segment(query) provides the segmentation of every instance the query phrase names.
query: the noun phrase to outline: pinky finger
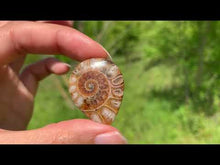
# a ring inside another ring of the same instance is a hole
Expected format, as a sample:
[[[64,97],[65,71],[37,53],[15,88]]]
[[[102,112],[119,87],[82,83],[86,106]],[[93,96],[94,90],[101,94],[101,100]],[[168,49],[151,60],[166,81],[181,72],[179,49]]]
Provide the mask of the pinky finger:
[[[20,78],[23,83],[30,92],[31,92],[34,96],[38,87],[38,82],[51,74],[61,75],[66,73],[69,71],[70,67],[68,64],[61,62],[54,58],[48,58],[46,59],[45,59],[30,65],[26,67],[20,75]]]

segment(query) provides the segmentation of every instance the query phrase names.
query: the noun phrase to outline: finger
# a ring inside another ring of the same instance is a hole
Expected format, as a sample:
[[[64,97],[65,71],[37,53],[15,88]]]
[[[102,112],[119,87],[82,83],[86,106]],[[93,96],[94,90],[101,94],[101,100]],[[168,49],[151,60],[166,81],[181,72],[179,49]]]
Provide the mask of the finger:
[[[13,70],[16,74],[19,74],[20,70],[22,67],[24,63],[26,56],[25,54],[24,56],[22,56],[16,59],[16,60],[9,64],[9,65]]]
[[[75,21],[65,20],[60,21],[58,20],[45,20],[43,21],[38,21],[36,22],[48,23],[57,24],[61,25],[68,26],[72,27],[74,22]]]
[[[36,22],[20,22],[20,21],[8,25],[3,26],[0,30],[0,43],[1,47],[0,52],[0,65],[8,64],[14,60],[18,57],[23,55],[27,53],[48,54],[62,54],[74,59],[81,61],[82,60],[94,57],[103,57],[103,58],[107,57],[107,53],[100,44],[91,39],[82,33],[72,28],[64,26],[52,24],[48,24]]]
[[[65,73],[69,71],[70,67],[68,64],[61,62],[54,58],[48,58],[46,59],[45,59],[30,65],[26,67],[22,73],[21,72],[20,78],[23,83],[30,92],[34,95],[35,95],[38,86],[38,82],[48,76],[53,73],[54,74],[60,75]]]
[[[22,67],[26,56],[23,56],[14,61],[10,64],[9,65],[14,71],[17,75],[18,74],[21,68]],[[64,21],[66,20],[60,21],[52,21],[48,20],[50,21],[39,21],[37,22],[47,23],[51,23],[61,25],[68,26],[72,27],[73,25],[73,21]],[[7,22],[7,21],[4,23],[3,21],[2,24],[8,23]]]
[[[9,22],[10,21],[0,21],[0,27],[3,26]]]
[[[126,144],[126,139],[121,135],[117,129],[111,126],[97,123],[89,120],[83,119],[76,119],[74,120],[65,121],[58,123],[49,125],[45,127],[39,129],[27,131],[8,131],[1,133],[0,139],[0,143],[9,144],[65,144]]]

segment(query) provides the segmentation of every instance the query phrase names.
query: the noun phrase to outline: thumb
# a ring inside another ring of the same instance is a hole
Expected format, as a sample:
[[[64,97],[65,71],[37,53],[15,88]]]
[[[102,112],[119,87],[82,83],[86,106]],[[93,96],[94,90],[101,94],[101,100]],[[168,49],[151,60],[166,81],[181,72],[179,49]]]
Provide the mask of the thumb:
[[[117,129],[111,126],[97,123],[86,119],[76,119],[74,120],[64,121],[57,123],[48,125],[44,127],[35,130],[21,131],[0,131],[0,143],[3,144],[126,144],[126,139],[121,135]]]

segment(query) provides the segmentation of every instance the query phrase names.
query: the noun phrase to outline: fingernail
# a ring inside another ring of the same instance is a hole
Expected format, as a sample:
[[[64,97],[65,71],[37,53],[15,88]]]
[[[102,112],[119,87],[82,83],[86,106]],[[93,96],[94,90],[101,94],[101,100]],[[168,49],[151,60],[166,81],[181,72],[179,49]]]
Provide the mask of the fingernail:
[[[65,65],[69,67],[70,69],[71,67],[72,66],[66,63],[62,63]]]
[[[101,46],[107,55],[107,59],[111,61],[112,61],[112,58],[108,51],[101,45]]]
[[[71,25],[69,26],[73,26],[74,22],[75,21],[70,20],[67,22]]]
[[[95,144],[126,144],[127,142],[127,141],[120,133],[115,131],[116,132],[111,132],[97,135],[95,139]]]

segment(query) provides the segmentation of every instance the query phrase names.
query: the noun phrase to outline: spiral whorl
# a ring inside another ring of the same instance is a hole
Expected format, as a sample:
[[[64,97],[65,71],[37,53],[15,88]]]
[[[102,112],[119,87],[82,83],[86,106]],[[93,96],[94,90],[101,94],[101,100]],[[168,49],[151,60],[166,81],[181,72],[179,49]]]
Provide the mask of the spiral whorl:
[[[121,102],[123,97],[124,83],[122,75],[118,67],[112,62],[102,58],[94,58],[83,61],[79,64],[74,70],[71,75],[69,81],[69,91],[71,95],[72,99],[76,106],[90,118],[94,121],[107,124],[111,124],[113,121],[119,110]]]

